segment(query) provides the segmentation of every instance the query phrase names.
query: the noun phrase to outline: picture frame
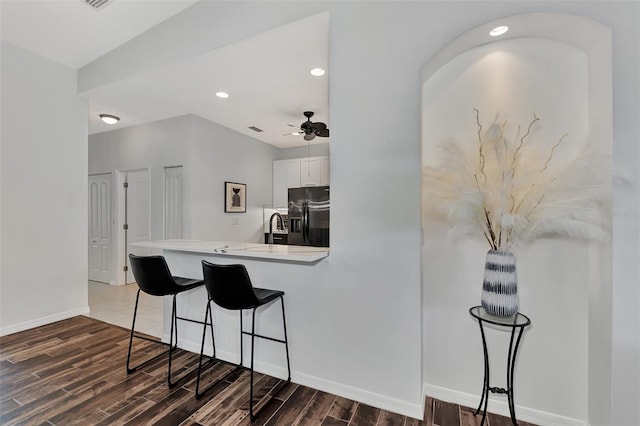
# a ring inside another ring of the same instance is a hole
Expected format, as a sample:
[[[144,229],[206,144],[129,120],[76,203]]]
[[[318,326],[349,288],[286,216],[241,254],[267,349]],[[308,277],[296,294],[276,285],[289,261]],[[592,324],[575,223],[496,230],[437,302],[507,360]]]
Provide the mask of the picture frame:
[[[225,182],[225,213],[246,213],[246,184],[234,182]]]

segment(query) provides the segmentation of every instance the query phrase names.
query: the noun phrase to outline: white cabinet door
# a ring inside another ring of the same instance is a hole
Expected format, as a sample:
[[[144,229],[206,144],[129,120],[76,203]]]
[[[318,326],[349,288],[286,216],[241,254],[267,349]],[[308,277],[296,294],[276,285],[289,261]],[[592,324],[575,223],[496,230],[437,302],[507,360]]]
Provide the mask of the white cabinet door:
[[[111,278],[111,235],[112,231],[111,210],[111,174],[89,175],[89,227],[88,278],[91,280],[109,283]]]
[[[301,187],[301,170],[300,163],[301,165],[300,159],[288,159],[287,162],[287,187],[292,188]]]
[[[183,239],[183,166],[164,167],[164,239]]]
[[[301,186],[320,186],[321,176],[321,162],[320,157],[311,157],[309,158],[304,158],[300,160],[300,172]]]
[[[329,186],[330,184],[330,180],[329,175],[330,167],[329,158],[330,157],[326,156],[325,157],[321,157],[320,180],[320,185],[323,186]]]
[[[283,208],[287,206],[288,200],[287,170],[287,160],[277,160],[273,162],[273,168],[272,185],[273,191],[272,202],[274,208]]]

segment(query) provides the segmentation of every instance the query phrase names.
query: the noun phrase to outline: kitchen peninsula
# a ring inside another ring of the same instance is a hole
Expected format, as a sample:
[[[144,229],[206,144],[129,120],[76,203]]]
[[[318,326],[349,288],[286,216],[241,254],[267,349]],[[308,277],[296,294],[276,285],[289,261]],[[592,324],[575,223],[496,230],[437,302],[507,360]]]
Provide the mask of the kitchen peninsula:
[[[299,246],[293,245],[278,245],[254,243],[215,241],[183,240],[162,240],[160,241],[153,241],[133,243],[132,246],[196,254],[203,254],[227,257],[236,257],[277,261],[284,262],[291,262],[314,263],[328,256],[330,250],[325,247]]]
[[[321,247],[214,241],[174,240],[164,240],[133,243],[134,247],[161,250],[173,275],[202,279],[201,260],[219,264],[235,264],[240,263],[245,265],[254,286],[285,291],[284,301],[287,317],[287,331],[290,343],[292,376],[296,378],[296,344],[306,340],[308,335],[309,307],[309,296],[318,289],[309,289],[308,278],[324,267],[328,260],[329,248]],[[240,360],[240,336],[238,312],[225,310],[214,305],[213,314],[217,358],[236,363]],[[256,346],[256,371],[282,378],[286,376],[286,365],[282,346],[258,339]],[[178,311],[180,316],[200,320],[204,317],[207,300],[206,290],[201,287],[182,294],[178,298]],[[277,337],[282,335],[282,315],[279,306],[269,306],[257,310],[261,334]],[[203,326],[181,321],[178,346],[188,351],[199,353]],[[163,309],[163,341],[169,342],[171,308],[171,298],[165,298]],[[250,359],[250,341],[244,340],[245,360]],[[210,337],[206,338],[205,353],[210,354]],[[245,311],[245,324],[251,324],[250,311]]]

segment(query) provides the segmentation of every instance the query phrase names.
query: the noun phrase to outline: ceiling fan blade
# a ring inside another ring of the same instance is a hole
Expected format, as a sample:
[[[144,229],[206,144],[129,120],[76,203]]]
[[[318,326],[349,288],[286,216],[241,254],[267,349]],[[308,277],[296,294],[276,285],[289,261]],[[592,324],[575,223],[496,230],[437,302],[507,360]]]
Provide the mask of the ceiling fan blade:
[[[299,128],[299,126],[291,125],[292,124],[287,124],[287,126],[294,127],[295,128]]]
[[[320,137],[329,137],[329,129],[327,128],[324,129],[318,132],[316,132],[316,135]]]
[[[311,124],[310,128],[316,133],[319,131],[325,130],[327,127],[325,123],[319,122],[315,122]]]

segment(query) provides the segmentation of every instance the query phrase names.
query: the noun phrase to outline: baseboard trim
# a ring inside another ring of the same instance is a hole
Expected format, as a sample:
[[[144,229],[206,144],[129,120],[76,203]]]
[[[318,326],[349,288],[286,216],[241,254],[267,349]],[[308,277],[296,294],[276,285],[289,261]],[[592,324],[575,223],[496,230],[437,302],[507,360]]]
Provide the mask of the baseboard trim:
[[[389,411],[417,419],[423,419],[423,403],[411,404],[411,403],[351,386],[302,373],[292,373],[295,382],[316,389],[360,402]]]
[[[85,307],[63,312],[51,315],[4,327],[0,327],[0,336],[3,336],[30,329],[73,317],[86,314],[90,312],[89,306],[85,306]]]
[[[424,411],[424,403],[414,404],[344,384],[328,380],[315,376],[298,372],[292,369],[291,373],[293,382],[329,393],[360,402],[389,411],[418,419],[422,419]],[[286,367],[262,362],[255,362],[255,371],[276,377],[287,378],[287,373]],[[178,346],[186,351],[200,353],[200,343],[179,339]],[[217,350],[216,357],[222,360],[234,363],[239,363],[239,354]],[[164,334],[162,340],[169,342],[169,334]],[[205,347],[205,355],[210,353]],[[249,360],[245,358],[245,364]]]
[[[574,419],[517,405],[516,406],[517,419],[535,424],[544,425],[569,426],[589,426],[589,423],[582,420]],[[479,395],[465,393],[438,386],[424,383],[424,395],[447,402],[458,404],[463,406],[475,408],[479,402]],[[497,400],[490,397],[488,411],[492,413],[504,416],[509,417],[509,412],[508,405],[505,400]]]

